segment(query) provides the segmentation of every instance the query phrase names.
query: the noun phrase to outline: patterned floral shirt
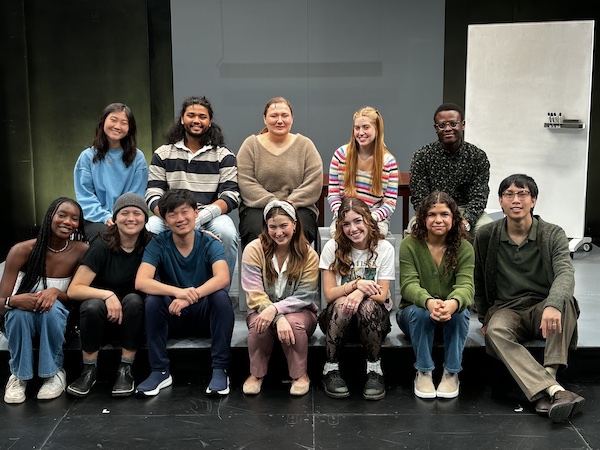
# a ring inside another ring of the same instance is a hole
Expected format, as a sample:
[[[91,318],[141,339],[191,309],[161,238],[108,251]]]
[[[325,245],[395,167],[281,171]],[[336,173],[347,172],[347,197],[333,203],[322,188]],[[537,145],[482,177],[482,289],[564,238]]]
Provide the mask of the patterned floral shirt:
[[[416,210],[420,203],[433,190],[441,190],[452,196],[458,205],[465,208],[464,218],[473,226],[483,212],[487,202],[489,191],[490,164],[485,152],[474,145],[464,141],[454,155],[447,152],[438,140],[423,147],[414,154],[411,160],[409,186],[411,193],[411,202]]]

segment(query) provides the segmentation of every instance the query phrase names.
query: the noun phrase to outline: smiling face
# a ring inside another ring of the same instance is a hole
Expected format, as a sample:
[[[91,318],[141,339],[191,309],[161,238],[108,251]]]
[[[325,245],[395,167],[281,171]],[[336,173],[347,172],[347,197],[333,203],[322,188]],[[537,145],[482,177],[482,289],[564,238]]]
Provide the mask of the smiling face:
[[[436,238],[445,237],[452,227],[453,221],[453,215],[448,205],[444,203],[436,203],[428,210],[425,222],[428,235],[428,238]]]
[[[198,104],[192,104],[186,108],[184,113],[181,118],[181,122],[188,137],[198,138],[210,128],[211,120],[209,112],[207,108]]]
[[[455,110],[447,110],[445,111],[441,111],[436,114],[435,119],[434,128],[440,142],[441,142],[445,149],[452,151],[457,150],[462,143],[463,133],[465,126],[464,120],[462,120],[459,112]],[[438,126],[442,124],[446,125],[440,130]],[[454,127],[450,126],[455,123]]]
[[[368,148],[372,147],[377,136],[377,130],[375,125],[373,121],[366,117],[362,116],[357,118],[354,122],[353,131],[354,129],[354,137],[356,141],[361,148]]]
[[[285,214],[277,214],[267,220],[267,228],[269,237],[273,240],[276,245],[281,248],[285,248],[289,247],[291,241],[296,228],[296,222],[291,219],[290,217]]]
[[[516,221],[530,220],[532,211],[535,206],[537,199],[532,197],[528,187],[518,187],[513,183],[504,191],[499,199],[501,208],[508,219]]]
[[[363,216],[353,210],[349,210],[342,219],[342,229],[344,234],[351,242],[353,247],[357,249],[366,249],[368,245],[368,228],[364,220]]]
[[[145,225],[145,215],[143,211],[137,207],[133,206],[129,206],[121,209],[117,214],[115,222],[121,235],[132,236],[139,234]]]
[[[69,201],[65,201],[58,206],[52,218],[51,227],[52,232],[60,239],[67,239],[78,230],[81,218],[78,206]]]
[[[281,102],[277,102],[271,104],[268,108],[264,117],[264,123],[269,133],[275,136],[285,136],[290,132],[293,122],[293,116],[288,104]]]
[[[166,212],[164,219],[168,227],[172,230],[174,234],[181,236],[185,235],[190,232],[195,228],[195,221],[198,215],[198,209],[193,207],[186,203],[177,207],[170,211]]]
[[[104,122],[103,129],[109,144],[109,148],[116,149],[121,147],[121,139],[124,139],[127,135],[129,131],[129,121],[125,112],[123,111],[116,111],[108,114]]]

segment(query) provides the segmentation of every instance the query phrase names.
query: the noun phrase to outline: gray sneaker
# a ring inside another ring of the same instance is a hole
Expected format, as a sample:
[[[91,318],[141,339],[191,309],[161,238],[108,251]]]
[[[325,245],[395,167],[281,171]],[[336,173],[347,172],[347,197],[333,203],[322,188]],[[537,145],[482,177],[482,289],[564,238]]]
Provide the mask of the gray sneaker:
[[[53,376],[45,379],[43,384],[38,392],[37,397],[38,400],[48,400],[53,399],[58,397],[65,391],[66,385],[66,372],[62,368]]]
[[[16,404],[25,402],[26,397],[25,393],[26,389],[27,381],[20,380],[16,376],[11,374],[7,383],[5,390],[4,401],[9,404]]]
[[[427,399],[436,398],[436,390],[432,378],[432,372],[425,372],[417,371],[414,383],[414,392],[417,397]]]

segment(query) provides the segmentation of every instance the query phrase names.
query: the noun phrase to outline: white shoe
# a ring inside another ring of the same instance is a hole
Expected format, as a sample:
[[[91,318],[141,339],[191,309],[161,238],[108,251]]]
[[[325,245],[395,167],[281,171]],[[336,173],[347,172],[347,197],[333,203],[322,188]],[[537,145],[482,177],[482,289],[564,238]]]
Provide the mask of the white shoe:
[[[66,374],[64,369],[60,369],[54,376],[45,379],[42,386],[38,392],[37,397],[38,400],[48,400],[53,399],[58,397],[65,391],[66,385]]]
[[[14,375],[11,374],[8,381],[5,389],[4,400],[6,403],[13,404],[23,403],[26,398],[25,393],[27,382],[19,379]]]
[[[459,392],[459,381],[458,374],[454,373],[449,373],[444,370],[440,383],[437,389],[437,398],[454,398],[458,396]]]
[[[425,372],[417,371],[414,383],[414,392],[417,397],[425,399],[430,399],[436,397],[436,390],[432,378],[432,372]]]

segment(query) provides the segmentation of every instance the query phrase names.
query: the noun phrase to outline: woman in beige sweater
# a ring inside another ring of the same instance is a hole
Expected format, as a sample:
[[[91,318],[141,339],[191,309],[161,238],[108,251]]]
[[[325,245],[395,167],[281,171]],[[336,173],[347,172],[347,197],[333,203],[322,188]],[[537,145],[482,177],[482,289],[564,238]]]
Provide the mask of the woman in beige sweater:
[[[263,218],[263,209],[271,200],[285,200],[293,204],[296,208],[306,236],[310,243],[316,239],[318,210],[316,204],[322,191],[323,173],[321,157],[312,141],[301,134],[290,132],[293,122],[292,106],[284,97],[275,97],[266,104],[263,115],[265,127],[259,135],[251,135],[243,142],[237,155],[238,173],[238,180],[242,201],[240,208],[240,217],[239,230],[243,248],[260,234]]]

